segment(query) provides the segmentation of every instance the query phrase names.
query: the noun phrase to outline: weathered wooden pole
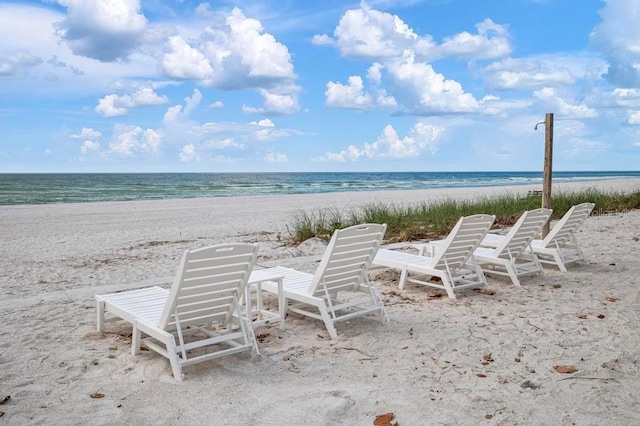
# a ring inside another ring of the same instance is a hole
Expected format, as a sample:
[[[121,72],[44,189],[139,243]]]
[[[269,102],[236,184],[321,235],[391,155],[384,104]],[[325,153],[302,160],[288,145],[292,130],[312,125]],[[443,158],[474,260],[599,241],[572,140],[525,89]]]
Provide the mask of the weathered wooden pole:
[[[547,113],[545,117],[545,141],[544,162],[543,181],[542,204],[542,208],[551,208],[552,173],[553,147],[553,139],[554,117],[554,113]],[[544,226],[542,232],[542,238],[546,237],[550,229],[550,224],[548,221]]]

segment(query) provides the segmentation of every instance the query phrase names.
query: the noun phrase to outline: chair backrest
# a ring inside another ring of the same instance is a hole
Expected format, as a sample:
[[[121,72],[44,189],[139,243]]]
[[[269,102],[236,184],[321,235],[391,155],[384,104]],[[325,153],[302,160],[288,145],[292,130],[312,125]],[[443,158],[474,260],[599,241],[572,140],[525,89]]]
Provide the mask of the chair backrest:
[[[256,261],[258,249],[257,245],[237,243],[210,246],[198,249],[185,251],[183,256],[158,325],[161,329],[170,330],[176,329],[176,312],[182,329],[191,325],[198,326],[213,321],[221,321],[228,322],[236,307],[236,303],[244,291],[252,269]]]
[[[459,218],[460,219],[444,241],[439,247],[431,261],[430,267],[435,269],[444,270],[448,268],[452,271],[460,268],[466,264],[471,256],[491,227],[495,219],[494,215],[479,214]]]
[[[549,219],[552,213],[551,209],[542,208],[524,212],[505,237],[496,248],[494,252],[495,256],[503,258],[518,258],[535,237],[538,236],[543,227]]]
[[[549,233],[543,240],[542,247],[562,247],[581,226],[591,213],[595,206],[595,203],[583,203],[571,207],[567,212],[554,226]]]
[[[331,239],[309,287],[308,294],[324,298],[325,292],[334,293],[340,291],[356,291],[359,285],[366,282],[366,274],[382,242],[386,230],[387,224],[361,224],[335,231]]]

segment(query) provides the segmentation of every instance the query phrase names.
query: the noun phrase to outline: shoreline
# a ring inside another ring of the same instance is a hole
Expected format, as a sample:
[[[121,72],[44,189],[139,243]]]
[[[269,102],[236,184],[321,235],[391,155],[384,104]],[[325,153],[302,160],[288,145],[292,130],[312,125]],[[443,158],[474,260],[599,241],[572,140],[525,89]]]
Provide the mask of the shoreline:
[[[494,188],[511,188],[516,192],[521,187],[542,187],[542,182],[531,182],[529,178],[513,176],[508,179],[501,178],[485,180],[469,176],[436,178],[429,187],[425,187],[430,177],[392,178],[393,173],[355,173],[355,181],[351,179],[330,178],[326,181],[317,181],[305,179],[298,181],[267,179],[256,187],[254,182],[235,181],[231,179],[224,179],[220,182],[212,182],[208,180],[170,180],[157,182],[152,180],[139,179],[128,182],[106,180],[57,182],[53,184],[48,180],[43,182],[17,181],[0,182],[0,206],[42,205],[55,204],[80,204],[98,202],[122,202],[225,198],[233,198],[239,196],[277,196],[281,195],[304,196],[335,194],[343,193],[354,194],[384,191],[485,191]],[[556,177],[553,185],[584,185],[593,182],[613,182],[640,179],[640,171],[634,176],[620,176]],[[107,199],[108,194],[120,194],[111,196],[115,199]],[[377,186],[382,181],[390,185]],[[475,187],[474,181],[483,183]],[[328,177],[340,174],[327,173]]]
[[[234,241],[259,244],[259,266],[283,265],[313,273],[327,244],[312,240],[293,248],[282,241],[296,209],[356,208],[368,202],[417,203],[445,198],[475,198],[514,192],[515,186],[499,187],[254,196],[10,206],[0,206],[0,313],[4,321],[0,333],[0,394],[11,395],[10,401],[0,406],[5,424],[78,424],[113,425],[161,423],[203,424],[222,417],[229,424],[332,424],[371,425],[375,416],[392,411],[400,425],[432,423],[459,424],[544,424],[639,423],[640,415],[632,408],[640,404],[637,360],[640,356],[640,321],[637,254],[640,247],[640,214],[615,214],[590,217],[577,237],[589,261],[564,273],[548,268],[543,276],[524,279],[520,289],[503,280],[489,278],[492,294],[463,290],[456,301],[435,296],[432,290],[414,284],[398,292],[398,274],[389,270],[371,271],[370,278],[381,294],[391,320],[387,326],[367,317],[338,324],[338,341],[329,340],[321,322],[291,314],[283,331],[274,326],[259,327],[261,356],[235,355],[188,367],[186,380],[178,385],[166,360],[152,353],[130,354],[130,325],[110,322],[105,334],[97,333],[94,295],[149,285],[169,285],[184,249]],[[553,191],[590,188],[623,191],[640,188],[640,178],[555,184]],[[572,375],[560,375],[554,365],[574,365],[579,370]],[[517,193],[525,194],[541,185],[517,186]],[[104,393],[104,398],[92,399],[90,393]]]

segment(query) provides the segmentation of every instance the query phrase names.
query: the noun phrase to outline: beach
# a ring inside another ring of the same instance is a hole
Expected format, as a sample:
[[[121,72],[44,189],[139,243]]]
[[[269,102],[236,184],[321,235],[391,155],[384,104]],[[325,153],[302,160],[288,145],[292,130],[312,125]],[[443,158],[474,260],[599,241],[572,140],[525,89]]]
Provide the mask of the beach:
[[[451,198],[466,199],[540,190],[539,185],[522,186],[207,198],[146,201],[0,206],[0,368],[0,396],[11,395],[0,407],[0,424],[107,425],[213,424],[236,425],[371,425],[378,414],[393,413],[399,425],[640,424],[640,296],[639,281],[640,211],[594,212],[577,235],[588,262],[570,266],[567,274],[547,267],[543,276],[524,278],[520,289],[504,279],[489,278],[490,292],[462,290],[455,301],[437,295],[435,290],[410,284],[400,293],[397,272],[381,269],[369,273],[384,302],[391,322],[382,324],[374,318],[360,318],[337,325],[339,340],[330,340],[322,322],[290,314],[284,330],[269,325],[256,329],[261,355],[238,354],[186,367],[184,382],[176,382],[166,359],[150,351],[131,356],[131,326],[124,322],[108,323],[105,334],[96,331],[95,295],[156,285],[169,286],[184,250],[227,242],[258,243],[260,267],[283,265],[313,273],[326,246],[314,241],[291,247],[287,242],[296,212],[325,208],[349,211],[370,202],[407,204]],[[621,191],[640,189],[640,178],[556,184],[553,191],[592,188]],[[559,373],[554,366],[575,366],[575,373]],[[273,308],[275,301],[268,296],[266,303]]]

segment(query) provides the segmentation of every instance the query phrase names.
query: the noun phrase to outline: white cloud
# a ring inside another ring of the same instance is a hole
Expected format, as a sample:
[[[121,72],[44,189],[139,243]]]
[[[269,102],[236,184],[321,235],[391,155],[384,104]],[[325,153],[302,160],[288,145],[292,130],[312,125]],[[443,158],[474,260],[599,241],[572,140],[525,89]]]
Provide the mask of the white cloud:
[[[198,89],[194,89],[193,95],[190,97],[185,97],[184,99],[185,103],[184,107],[181,105],[176,105],[168,108],[163,118],[163,122],[166,124],[167,123],[179,121],[183,121],[187,119],[193,110],[195,110],[201,101],[202,97],[202,93]]]
[[[595,27],[590,35],[592,43],[600,49],[609,62],[609,68],[606,77],[611,83],[624,87],[640,87],[640,27],[638,23],[640,19],[640,10],[637,0],[606,0],[603,8],[599,11],[602,21]]]
[[[370,8],[366,3],[362,1],[360,9],[347,10],[341,18],[334,32],[337,47],[345,57],[378,59],[397,57],[404,49],[411,49],[421,55],[426,54],[436,46],[431,36],[419,36],[403,21],[397,15],[393,15]]]
[[[442,127],[430,124],[424,121],[418,121],[405,137],[400,137],[392,125],[387,125],[377,140],[371,143],[365,143],[361,148],[354,145],[348,146],[345,150],[338,152],[327,152],[324,157],[314,159],[314,161],[325,162],[341,162],[367,160],[379,158],[403,158],[416,157],[420,155],[424,152],[435,152],[437,149],[435,142],[444,130]]]
[[[169,38],[168,43],[169,47],[168,52],[163,55],[160,66],[163,72],[169,77],[179,79],[189,79],[198,80],[206,82],[212,79],[214,72],[211,65],[203,53],[197,49],[193,48],[180,36],[174,36]]]
[[[179,154],[180,161],[187,163],[197,161],[200,159],[200,155],[195,151],[195,146],[191,143],[182,147],[182,148]]]
[[[561,98],[557,91],[553,88],[548,88],[548,87],[536,91],[533,93],[534,97],[541,101],[545,107],[554,111],[559,115],[572,118],[592,118],[598,116],[598,112],[596,110],[585,105],[575,104],[570,103]]]
[[[80,133],[78,134],[71,134],[70,136],[71,138],[82,139],[89,139],[93,140],[101,138],[102,136],[101,132],[95,130],[91,128],[83,127]]]
[[[627,120],[628,124],[633,125],[640,125],[640,111],[630,111],[628,115],[628,119]]]
[[[109,145],[108,154],[122,158],[130,158],[148,154],[154,154],[158,152],[162,137],[160,133],[152,129],[145,130],[138,126],[128,126],[119,124],[114,127],[113,135]]]
[[[615,88],[607,97],[611,99],[615,105],[627,108],[640,108],[640,90],[635,89]]]
[[[272,120],[268,119],[262,119],[262,120],[251,122],[248,124],[259,126],[268,127],[272,128],[276,126],[275,125]]]
[[[157,78],[157,59],[140,53],[133,53],[125,60],[110,62],[102,62],[87,57],[75,55],[66,45],[56,38],[53,29],[58,21],[65,19],[65,15],[52,9],[37,6],[8,2],[0,2],[0,51],[5,60],[0,59],[0,65],[17,52],[25,52],[32,56],[25,62],[21,62],[14,81],[11,85],[0,85],[0,93],[55,96],[62,100],[71,97],[104,95],[104,89],[114,80]],[[39,63],[32,66],[30,60]]]
[[[28,74],[32,68],[42,63],[42,59],[35,56],[26,51],[14,51],[0,55],[0,77],[22,77]]]
[[[532,90],[546,87],[572,85],[576,80],[569,69],[558,63],[551,58],[545,59],[539,58],[517,59],[510,58],[499,62],[495,62],[485,68],[483,72],[486,84],[490,89],[499,90]]]
[[[87,140],[86,140],[81,147],[81,153],[84,155],[94,152],[96,152],[100,151],[100,143],[95,141]]]
[[[151,106],[160,105],[168,102],[167,96],[158,96],[150,86],[138,86],[131,94],[118,95],[114,94],[107,95],[99,100],[97,105],[95,111],[106,117],[122,116],[127,114],[130,109],[145,106]]]
[[[216,101],[207,106],[207,109],[217,109],[225,107],[222,101]]]
[[[373,83],[376,84],[380,84],[382,79],[382,73],[383,65],[379,63],[375,62],[368,68],[367,73],[367,79]]]
[[[264,119],[258,121],[250,122],[249,125],[255,127],[255,129],[252,133],[252,137],[257,141],[261,141],[270,140],[291,136],[293,134],[298,133],[288,129],[276,129],[275,124],[269,119]]]
[[[58,23],[58,35],[69,47],[76,54],[107,62],[128,57],[137,46],[141,43],[147,21],[141,11],[140,0],[58,0],[59,4],[67,8],[67,18]]]
[[[447,38],[443,42],[439,47],[440,55],[446,57],[454,57],[466,59],[486,59],[503,57],[509,55],[512,50],[506,27],[495,23],[490,19],[485,19],[484,21],[476,25],[479,34],[471,34],[466,31]]]
[[[274,163],[279,163],[288,162],[288,158],[286,154],[280,153],[275,153],[270,151],[265,155],[264,160],[265,162]]]
[[[366,58],[376,60],[388,60],[399,57],[404,50],[411,50],[419,60],[433,60],[446,57],[452,57],[472,60],[505,57],[513,50],[506,26],[494,23],[490,18],[476,24],[477,34],[472,34],[466,31],[447,37],[438,45],[429,34],[419,35],[396,15],[373,9],[364,0],[358,9],[347,10],[341,18],[334,32],[334,40],[325,35],[313,37],[314,44],[335,44],[343,56],[354,58]]]
[[[190,43],[180,36],[171,37],[161,63],[163,72],[170,77],[182,79],[193,79],[207,86],[228,89],[238,89],[256,87],[268,87],[295,79],[292,60],[287,47],[276,40],[274,36],[265,32],[259,20],[246,17],[240,9],[234,8],[227,16],[217,12],[206,22],[210,25]]]
[[[219,140],[213,139],[209,140],[204,143],[204,146],[208,148],[217,150],[229,148],[244,149],[244,145],[238,143],[232,138],[228,138],[224,139],[217,139]]]
[[[484,114],[497,116],[506,118],[509,112],[513,111],[524,110],[530,108],[534,102],[528,98],[516,99],[501,99],[499,96],[487,95],[480,100],[479,102],[481,109]]]
[[[115,94],[111,94],[104,97],[98,101],[98,105],[95,107],[95,111],[102,115],[106,117],[112,117],[123,116],[127,114],[128,110],[126,107],[116,105],[120,102],[120,97]]]
[[[460,83],[454,80],[448,80],[441,74],[435,72],[431,65],[416,61],[413,52],[405,51],[401,59],[389,62],[386,66],[390,83],[394,89],[394,97],[408,114],[422,115],[440,113],[453,113],[470,112],[479,110],[479,104],[472,94],[465,93]]]
[[[261,114],[284,115],[293,114],[297,112],[300,108],[296,94],[277,93],[264,89],[260,89],[259,91],[265,100],[263,106],[259,108],[243,105],[243,111],[250,114]]]
[[[348,84],[344,85],[340,83],[335,83],[331,81],[327,84],[327,89],[325,93],[326,97],[326,105],[330,107],[359,109],[364,109],[371,106],[373,102],[371,96],[368,94],[364,93],[364,88],[362,78],[358,76],[350,76],[348,79]]]
[[[331,37],[326,34],[321,34],[323,35],[314,35],[311,40],[311,43],[315,45],[331,45],[335,44],[335,42]]]

